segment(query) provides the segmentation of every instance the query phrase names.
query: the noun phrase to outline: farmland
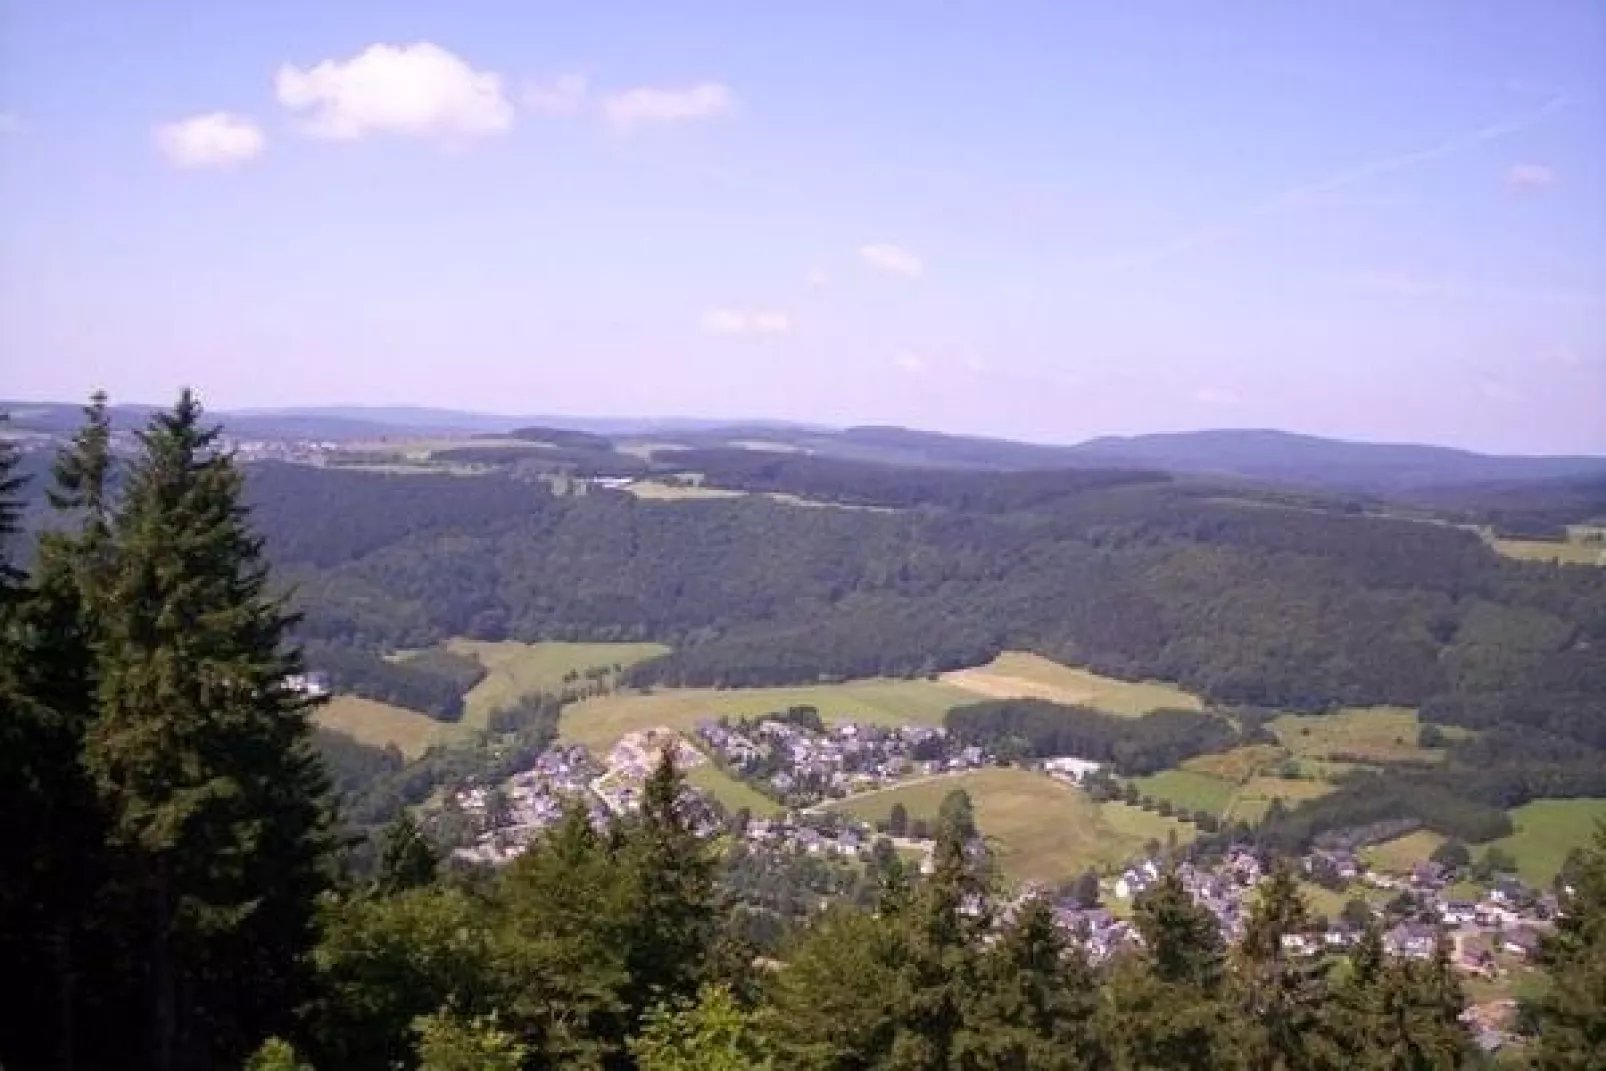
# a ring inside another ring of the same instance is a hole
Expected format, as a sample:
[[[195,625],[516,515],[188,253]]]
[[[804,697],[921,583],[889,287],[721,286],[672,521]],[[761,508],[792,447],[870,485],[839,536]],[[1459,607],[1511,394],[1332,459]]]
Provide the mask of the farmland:
[[[657,644],[543,642],[532,644],[455,639],[446,644],[449,651],[475,658],[487,668],[487,676],[465,695],[463,725],[483,729],[491,712],[509,706],[525,696],[538,693],[556,694],[562,691],[568,673],[582,674],[589,669],[622,667],[666,653],[670,648]]]
[[[416,758],[450,731],[448,726],[416,711],[351,695],[337,695],[317,711],[315,720],[320,727],[349,735],[361,743],[381,748],[394,744],[405,757]]]
[[[1288,757],[1283,748],[1267,744],[1241,746],[1225,752],[1201,755],[1185,760],[1181,765],[1181,769],[1211,776],[1237,784],[1244,783],[1261,771],[1274,767]]]
[[[661,725],[689,732],[704,718],[762,714],[798,705],[815,706],[825,720],[887,725],[912,724],[940,725],[945,711],[973,699],[963,691],[928,681],[874,679],[827,685],[741,689],[664,689],[651,692],[621,693],[585,699],[565,707],[560,722],[560,738],[603,752],[627,732]]]
[[[1133,782],[1143,795],[1165,800],[1190,812],[1204,811],[1219,816],[1232,803],[1236,790],[1232,783],[1208,774],[1182,769],[1174,769],[1137,779]]]
[[[755,815],[765,816],[779,813],[782,809],[777,803],[712,764],[708,763],[693,768],[686,773],[687,784],[710,794],[728,811],[733,813],[743,808]]]
[[[1283,715],[1271,722],[1269,727],[1284,747],[1300,759],[1325,759],[1367,762],[1429,762],[1443,760],[1443,750],[1420,748],[1417,743],[1420,726],[1415,711],[1401,707],[1372,707],[1368,708],[1348,708],[1331,714],[1315,715]]]
[[[1370,866],[1383,871],[1398,874],[1408,874],[1416,864],[1427,861],[1431,855],[1445,840],[1442,836],[1429,830],[1420,830],[1400,837],[1371,846],[1363,851],[1362,856]]]
[[[1484,537],[1491,547],[1504,556],[1527,561],[1546,561],[1569,564],[1606,565],[1606,529],[1594,526],[1570,525],[1566,540],[1549,540],[1502,538],[1485,531]]]
[[[1136,717],[1158,709],[1202,709],[1200,698],[1164,682],[1125,682],[1056,662],[1028,652],[1005,651],[987,665],[944,673],[940,679],[945,683],[989,699],[1036,698],[1068,705],[1090,706],[1113,714]]]
[[[962,787],[973,799],[978,827],[996,845],[1002,868],[1009,877],[1023,881],[1058,882],[1073,878],[1089,867],[1113,867],[1140,853],[1149,840],[1165,841],[1173,830],[1183,842],[1193,835],[1194,827],[1118,803],[1099,804],[1078,790],[1044,776],[1017,769],[995,768],[942,777],[833,804],[831,808],[873,822],[886,819],[895,804],[902,803],[912,817],[934,817],[946,793]]]
[[[1239,789],[1230,804],[1226,817],[1236,821],[1258,822],[1262,819],[1275,799],[1282,799],[1286,806],[1291,807],[1302,801],[1319,797],[1333,791],[1333,786],[1320,781],[1263,776],[1258,776],[1251,779]]]
[[[1606,799],[1548,799],[1534,801],[1512,810],[1510,814],[1516,828],[1512,835],[1491,843],[1510,853],[1517,862],[1520,874],[1527,882],[1545,888],[1557,873],[1570,850],[1590,844],[1597,822],[1606,822]]]

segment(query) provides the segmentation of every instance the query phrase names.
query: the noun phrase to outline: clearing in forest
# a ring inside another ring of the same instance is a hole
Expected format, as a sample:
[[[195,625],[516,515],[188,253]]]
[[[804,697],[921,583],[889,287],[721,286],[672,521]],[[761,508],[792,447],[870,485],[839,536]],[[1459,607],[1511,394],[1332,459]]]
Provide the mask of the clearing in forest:
[[[873,823],[886,819],[894,805],[902,802],[911,818],[935,819],[944,797],[953,789],[963,789],[970,795],[979,829],[995,845],[1002,870],[1015,880],[1051,883],[1073,879],[1089,867],[1113,868],[1142,853],[1149,840],[1165,843],[1172,832],[1184,843],[1196,833],[1193,826],[1118,803],[1098,803],[1081,791],[1046,776],[1017,768],[993,768],[931,778],[899,788],[834,801],[829,808]]]
[[[509,641],[498,642],[454,639],[446,644],[449,651],[475,658],[485,666],[488,675],[464,696],[463,724],[471,728],[484,728],[491,712],[511,706],[525,696],[542,693],[559,694],[566,685],[565,677],[571,673],[583,676],[588,670],[610,670],[616,665],[623,667],[667,653],[671,648],[656,643],[583,643],[547,642],[528,644]]]
[[[1547,888],[1560,869],[1569,851],[1590,846],[1597,822],[1606,822],[1606,799],[1592,798],[1536,800],[1508,812],[1515,826],[1514,834],[1491,843],[1509,853],[1517,862],[1520,875],[1535,887]]]
[[[1417,745],[1420,724],[1416,712],[1410,708],[1381,706],[1365,708],[1347,708],[1330,714],[1310,715],[1282,715],[1268,725],[1284,747],[1301,759],[1324,759],[1367,763],[1412,762],[1437,762],[1444,758],[1444,749],[1426,749]],[[1455,735],[1454,730],[1444,730],[1447,736]]]
[[[989,699],[1034,698],[1069,705],[1089,706],[1121,716],[1140,716],[1159,709],[1203,709],[1202,699],[1165,682],[1126,682],[1070,666],[1028,652],[1006,651],[984,666],[943,673],[941,681]]]
[[[690,733],[701,720],[759,715],[798,706],[814,706],[825,721],[886,725],[916,724],[940,725],[945,711],[973,700],[966,692],[925,680],[870,679],[825,685],[730,689],[656,689],[650,692],[626,692],[585,699],[565,706],[560,721],[560,737],[601,753],[628,732],[652,726],[667,726]]]
[[[416,758],[450,731],[451,726],[419,712],[393,705],[351,695],[337,695],[316,710],[315,723],[320,727],[345,734],[366,745],[382,748],[393,744],[408,759]]]

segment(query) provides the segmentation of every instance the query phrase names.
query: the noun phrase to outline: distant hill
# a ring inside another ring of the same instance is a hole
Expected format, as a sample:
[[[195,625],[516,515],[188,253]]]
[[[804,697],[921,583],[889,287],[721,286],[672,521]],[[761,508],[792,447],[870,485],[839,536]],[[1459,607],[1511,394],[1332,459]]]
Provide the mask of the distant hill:
[[[1606,474],[1606,457],[1576,456],[1497,456],[1437,446],[1351,442],[1271,430],[1245,429],[1097,438],[1071,449],[1085,462],[1156,467],[1178,472],[1234,476],[1264,482],[1300,484],[1348,490],[1396,493],[1457,485],[1564,479]]]

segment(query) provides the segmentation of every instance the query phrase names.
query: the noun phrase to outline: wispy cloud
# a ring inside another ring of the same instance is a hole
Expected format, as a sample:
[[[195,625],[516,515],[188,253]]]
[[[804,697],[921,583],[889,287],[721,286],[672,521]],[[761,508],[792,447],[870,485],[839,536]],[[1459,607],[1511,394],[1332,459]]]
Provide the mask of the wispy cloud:
[[[822,289],[828,287],[831,282],[831,276],[825,269],[817,268],[809,271],[805,279],[806,285],[811,289]]]
[[[1520,188],[1539,188],[1551,186],[1558,180],[1558,174],[1554,168],[1540,163],[1524,162],[1514,164],[1506,171],[1506,180],[1509,185]]]
[[[701,325],[708,333],[731,335],[772,335],[789,333],[793,326],[790,316],[784,312],[748,310],[725,308],[710,311],[701,318]]]
[[[603,115],[610,124],[622,131],[629,131],[645,125],[663,125],[712,118],[734,110],[735,99],[728,87],[715,81],[684,87],[640,87],[613,93],[602,102]]]
[[[1462,302],[1507,302],[1589,307],[1606,307],[1606,290],[1583,290],[1540,287],[1525,287],[1441,279],[1424,278],[1401,272],[1373,271],[1354,276],[1352,283],[1361,290],[1389,296]]]
[[[918,278],[923,275],[925,268],[923,260],[911,251],[893,244],[883,243],[873,243],[862,246],[859,251],[861,259],[866,265],[877,271],[906,278]]]
[[[1415,149],[1363,161],[1320,178],[1297,184],[1224,214],[1221,218],[1152,246],[1132,252],[1105,265],[1106,270],[1123,271],[1153,266],[1179,255],[1229,240],[1262,218],[1310,206],[1331,195],[1381,177],[1450,157],[1487,143],[1504,139],[1530,128],[1567,105],[1565,96],[1552,96],[1541,105],[1470,132]]]
[[[245,162],[261,154],[266,147],[266,139],[260,127],[249,119],[225,112],[214,112],[160,125],[154,131],[154,139],[159,150],[174,165],[185,168],[228,167]]]
[[[929,365],[925,358],[917,354],[909,352],[901,352],[894,356],[893,361],[894,366],[901,371],[910,374],[921,374],[929,370]]]
[[[526,86],[522,99],[527,109],[537,114],[549,116],[570,116],[578,114],[586,105],[589,92],[588,80],[583,76],[576,74],[564,74],[545,82],[533,83]]]

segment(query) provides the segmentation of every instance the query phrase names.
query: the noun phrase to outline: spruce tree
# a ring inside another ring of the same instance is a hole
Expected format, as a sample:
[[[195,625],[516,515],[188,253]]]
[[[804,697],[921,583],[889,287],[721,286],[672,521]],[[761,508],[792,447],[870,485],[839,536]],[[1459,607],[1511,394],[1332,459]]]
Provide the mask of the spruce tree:
[[[1289,863],[1280,860],[1259,888],[1243,936],[1233,955],[1232,988],[1245,1025],[1235,1038],[1244,1066],[1267,1071],[1286,1071],[1325,1066],[1319,1028],[1322,994],[1318,965],[1289,946],[1290,940],[1303,938],[1311,928],[1310,913]]]
[[[1109,1060],[1097,1043],[1093,1022],[1098,1003],[1097,982],[1082,947],[1067,943],[1045,898],[1030,897],[993,946],[983,953],[972,989],[964,996],[963,1025],[955,1039],[950,1065],[960,1071],[991,1071],[998,1068],[1017,1068],[1023,1071],[1073,1071],[1106,1067]]]
[[[287,636],[294,620],[270,589],[260,541],[249,529],[240,470],[216,448],[217,429],[203,426],[200,404],[185,390],[173,411],[156,416],[141,436],[141,453],[130,474],[114,533],[119,554],[106,599],[99,717],[87,738],[86,759],[106,806],[139,923],[147,1030],[128,1044],[158,1069],[237,1065],[269,1035],[287,1033],[303,995],[316,896],[325,884],[328,841],[324,778],[310,744],[309,703],[287,681],[303,667]]]
[[[1543,940],[1539,960],[1549,979],[1549,989],[1531,1008],[1539,1030],[1535,1065],[1543,1071],[1581,1071],[1606,1067],[1606,823],[1598,824],[1591,847],[1571,865],[1567,885],[1562,891],[1559,916],[1553,931]]]
[[[386,828],[381,844],[378,874],[375,879],[375,891],[380,895],[392,895],[409,889],[427,886],[435,879],[439,861],[438,854],[409,812],[405,811]]]
[[[115,1034],[122,1001],[117,987],[120,929],[109,911],[95,905],[106,879],[103,823],[94,791],[81,763],[84,739],[97,711],[97,666],[105,582],[113,551],[109,525],[110,425],[104,395],[97,394],[85,411],[85,425],[57,457],[47,494],[59,522],[40,537],[34,579],[12,617],[7,651],[15,656],[10,679],[20,692],[10,726],[18,738],[7,743],[3,778],[12,797],[5,820],[18,862],[7,882],[15,897],[3,911],[6,961],[39,983],[24,988],[10,1006],[16,1033],[0,1026],[0,1060],[71,1067],[84,1060],[96,1063],[96,1046]],[[90,1020],[113,1028],[86,1032],[81,1023]]]

